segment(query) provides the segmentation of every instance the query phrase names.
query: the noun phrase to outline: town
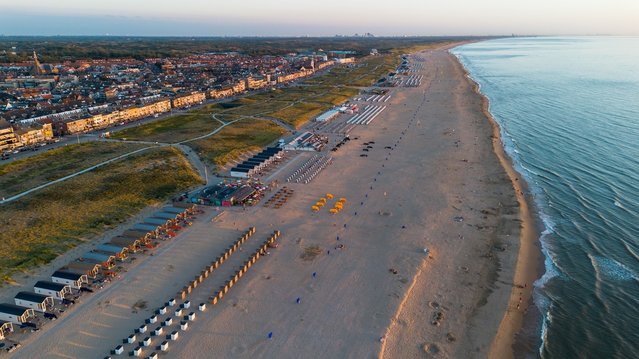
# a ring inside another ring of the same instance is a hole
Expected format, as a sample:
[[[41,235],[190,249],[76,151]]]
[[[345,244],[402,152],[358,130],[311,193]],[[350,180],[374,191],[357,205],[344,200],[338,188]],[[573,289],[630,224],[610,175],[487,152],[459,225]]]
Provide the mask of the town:
[[[318,51],[307,53],[291,53],[279,56],[250,56],[235,52],[207,53],[177,58],[115,59],[71,60],[53,64],[42,64],[34,50],[31,61],[0,65],[0,151],[3,159],[22,150],[36,149],[40,145],[56,141],[58,137],[96,131],[150,117],[156,117],[195,106],[210,100],[219,100],[248,92],[275,88],[312,75],[335,64],[348,64],[355,61],[354,51]]]

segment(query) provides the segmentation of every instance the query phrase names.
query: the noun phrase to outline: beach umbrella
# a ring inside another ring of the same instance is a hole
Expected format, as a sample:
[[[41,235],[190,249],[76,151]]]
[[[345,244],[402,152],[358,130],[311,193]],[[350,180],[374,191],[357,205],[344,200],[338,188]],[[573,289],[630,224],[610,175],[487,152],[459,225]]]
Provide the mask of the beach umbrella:
[[[338,211],[337,210],[333,208],[334,209],[330,209],[329,212],[333,214],[336,214]]]
[[[326,196],[328,199],[332,199],[333,197],[333,195],[331,193],[327,193]]]

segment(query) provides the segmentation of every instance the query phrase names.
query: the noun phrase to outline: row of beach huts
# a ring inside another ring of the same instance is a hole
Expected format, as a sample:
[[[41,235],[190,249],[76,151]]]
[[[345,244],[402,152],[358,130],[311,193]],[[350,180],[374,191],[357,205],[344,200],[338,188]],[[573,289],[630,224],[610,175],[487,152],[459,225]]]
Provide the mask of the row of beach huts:
[[[158,240],[165,240],[174,237],[179,230],[190,223],[193,215],[198,211],[195,204],[184,202],[175,202],[133,226],[122,234],[112,238],[109,242],[96,245],[93,249],[75,260],[68,263],[52,273],[50,280],[42,280],[35,283],[32,289],[21,291],[14,296],[14,303],[0,303],[0,340],[4,340],[8,334],[14,332],[14,325],[35,330],[47,319],[55,319],[63,307],[73,304],[75,299],[83,292],[92,292],[95,285],[109,281],[118,274],[115,268],[119,262],[124,262],[132,254],[153,248],[158,245]]]

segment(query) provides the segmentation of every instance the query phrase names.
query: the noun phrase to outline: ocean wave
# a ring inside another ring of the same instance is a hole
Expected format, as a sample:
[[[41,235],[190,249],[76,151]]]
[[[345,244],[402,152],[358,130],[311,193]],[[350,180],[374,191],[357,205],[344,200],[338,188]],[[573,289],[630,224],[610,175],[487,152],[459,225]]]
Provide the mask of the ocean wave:
[[[596,273],[597,277],[603,280],[630,281],[635,280],[639,280],[639,275],[635,272],[623,264],[613,259],[605,257],[588,254]]]

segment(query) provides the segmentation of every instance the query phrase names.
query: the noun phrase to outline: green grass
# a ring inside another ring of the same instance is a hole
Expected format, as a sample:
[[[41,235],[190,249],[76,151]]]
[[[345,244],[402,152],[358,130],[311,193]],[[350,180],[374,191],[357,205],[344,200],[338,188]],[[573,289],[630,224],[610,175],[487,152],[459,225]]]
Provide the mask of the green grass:
[[[281,110],[269,113],[268,116],[277,118],[297,128],[301,127],[304,124],[327,109],[331,107],[330,105],[311,102],[303,102]]]
[[[115,133],[110,137],[118,139],[153,141],[168,143],[174,143],[178,142],[205,134],[214,130],[222,125],[217,120],[213,119],[211,114],[190,114],[179,114],[160,120],[125,129]]]
[[[343,103],[358,94],[360,91],[357,89],[345,87],[335,88],[331,90],[327,93],[322,94],[312,98],[313,101],[316,102],[327,103],[331,105],[338,105]]]
[[[145,145],[107,142],[88,142],[90,143],[74,144],[50,150],[31,157],[14,161],[0,166],[0,197],[9,197],[50,181],[58,179],[120,155],[146,146]]]
[[[237,159],[243,154],[247,152],[260,150],[258,149],[269,144],[284,134],[285,130],[269,121],[247,119],[235,123],[226,127],[216,134],[208,138],[189,143],[203,159],[218,166],[224,166],[228,163]]]
[[[235,107],[227,109],[225,113],[234,115],[253,116],[261,114],[278,110],[287,106],[291,103],[274,100],[258,100],[248,97],[231,102],[240,106]]]
[[[159,205],[171,196],[203,182],[179,150],[168,148],[156,148],[55,185],[34,194],[0,207],[0,275],[6,282],[14,272],[27,270],[35,266],[47,263],[71,248],[92,238],[126,221],[145,207],[151,205]]]

